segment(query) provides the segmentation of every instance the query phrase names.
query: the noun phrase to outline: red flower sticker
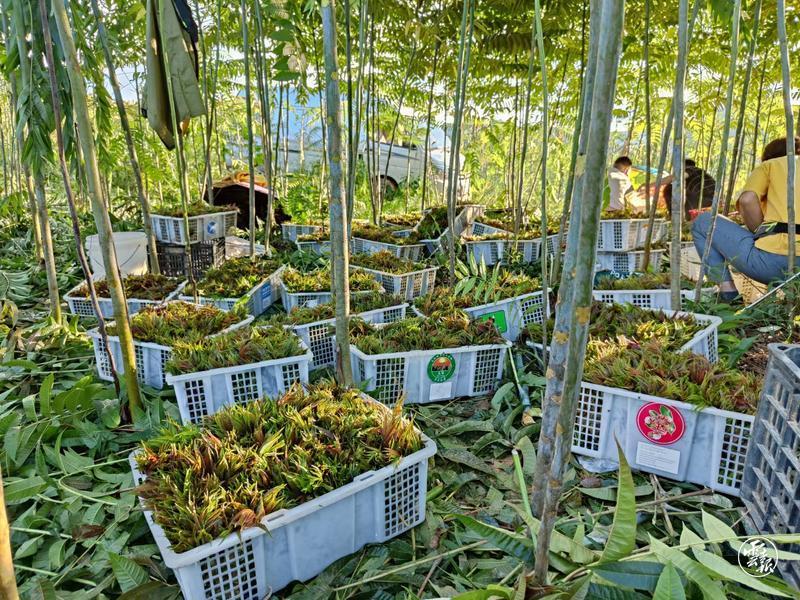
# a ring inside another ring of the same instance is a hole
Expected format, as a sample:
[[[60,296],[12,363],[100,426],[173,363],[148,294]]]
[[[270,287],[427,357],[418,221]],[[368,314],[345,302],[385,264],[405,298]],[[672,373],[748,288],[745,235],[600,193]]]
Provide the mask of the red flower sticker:
[[[670,445],[681,439],[685,432],[685,422],[679,410],[672,406],[656,402],[651,402],[642,406],[637,413],[636,423],[639,431],[647,440],[660,445]]]

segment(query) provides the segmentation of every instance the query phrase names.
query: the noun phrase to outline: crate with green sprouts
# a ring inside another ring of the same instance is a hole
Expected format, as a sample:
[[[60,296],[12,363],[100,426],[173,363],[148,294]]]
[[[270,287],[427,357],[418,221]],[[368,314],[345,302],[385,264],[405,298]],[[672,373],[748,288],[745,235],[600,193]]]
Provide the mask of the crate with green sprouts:
[[[406,228],[398,227],[379,227],[365,223],[354,223],[351,232],[352,236],[351,247],[353,253],[374,253],[385,251],[397,257],[413,261],[419,260],[425,246],[419,240],[419,236]]]
[[[443,250],[448,242],[450,232],[448,215],[446,207],[436,207],[426,211],[422,219],[413,230],[418,239],[425,244],[426,251],[430,254]],[[463,234],[468,231],[471,224],[484,213],[485,207],[480,205],[464,204],[456,207],[456,213],[454,221],[454,231],[456,239],[460,239]]]
[[[614,272],[602,273],[596,274],[593,292],[594,299],[601,302],[616,303],[629,303],[642,308],[667,309],[672,309],[670,282],[670,273],[635,273],[626,277],[618,277]],[[681,296],[685,299],[694,300],[694,284],[686,280],[681,280]],[[700,291],[704,295],[714,294],[715,288],[706,288]]]
[[[208,270],[195,286],[188,285],[185,290],[185,295],[181,296],[182,300],[195,301],[194,292],[196,287],[199,303],[215,306],[223,310],[231,310],[238,304],[246,305],[247,312],[254,316],[258,316],[267,310],[279,297],[281,274],[284,267],[278,259],[260,255],[253,260],[249,255],[231,259],[219,266]]]
[[[288,312],[297,307],[311,307],[331,301],[333,297],[330,267],[325,267],[306,273],[287,266],[281,274],[281,296],[284,309]],[[350,274],[349,283],[350,295],[357,295],[384,292],[383,288],[368,274],[364,272],[355,272]]]
[[[160,304],[178,297],[186,284],[185,279],[175,278],[147,273],[142,275],[129,275],[122,279],[123,288],[129,315],[134,314],[147,307]],[[97,318],[95,311],[90,298],[89,287],[85,281],[72,288],[64,297],[69,307],[69,313],[83,317]],[[108,283],[104,278],[93,281],[101,315],[105,320],[114,318],[113,304],[109,292]]]
[[[300,236],[312,235],[322,232],[325,227],[321,224],[316,224],[312,223],[306,224],[297,224],[288,222],[281,224],[281,234],[283,239],[296,242]]]
[[[167,372],[166,382],[174,388],[181,418],[185,422],[196,422],[230,404],[243,404],[265,396],[274,396],[286,392],[295,382],[307,383],[311,351],[293,332],[277,325],[249,325],[212,337],[190,341],[180,340],[173,345],[171,357],[164,367]]]
[[[311,307],[296,307],[287,314],[280,314],[270,319],[270,323],[279,324],[291,329],[310,349],[313,355],[311,368],[331,367],[336,365],[337,351],[333,327],[335,323],[335,306],[333,301]],[[401,298],[384,294],[369,294],[350,296],[350,311],[352,315],[372,324],[390,323],[405,318],[408,305]]]
[[[797,532],[800,528],[800,424],[797,419],[800,414],[800,345],[769,344],[769,361],[747,455],[744,479],[742,486],[742,498],[749,516],[758,532],[765,534],[784,534]],[[778,567],[784,578],[796,586],[800,586],[800,566],[794,561],[780,561]],[[788,550],[796,553],[800,551],[800,545],[796,544]]]
[[[541,261],[542,236],[538,229],[527,229],[520,232],[518,236],[508,232],[494,233],[479,236],[474,234],[465,239],[466,251],[478,263],[482,262],[488,266],[504,262],[513,254],[517,262],[528,263]],[[556,256],[559,234],[551,229],[546,237],[547,257]]]
[[[354,390],[318,385],[305,390],[297,385],[279,398],[261,400],[242,406],[231,406],[204,421],[203,427],[170,425],[130,455],[131,468],[146,521],[165,564],[173,570],[185,600],[231,599],[256,600],[269,597],[294,581],[305,581],[321,573],[329,565],[369,544],[385,542],[424,522],[426,511],[428,460],[436,454],[436,445],[403,416],[400,406],[392,410]],[[324,443],[321,432],[337,443]],[[202,501],[202,511],[197,511],[197,500]]]
[[[238,210],[235,206],[213,206],[201,201],[191,203],[188,207],[188,237],[185,229],[184,212],[183,207],[179,204],[169,208],[165,207],[155,208],[151,216],[152,230],[158,242],[177,244],[185,244],[210,240],[226,236],[228,230],[235,228]]]
[[[507,234],[513,232],[513,218],[508,211],[487,210],[469,226],[467,232],[470,237],[478,237],[496,234]]]
[[[595,268],[594,269],[595,273],[602,271],[613,271],[622,275],[630,275],[637,272],[645,271],[644,264],[645,250],[615,252],[598,250],[596,256]],[[658,272],[665,255],[665,250],[660,248],[652,248],[650,254],[650,260],[648,269]]]
[[[474,320],[491,322],[506,340],[515,341],[529,324],[540,323],[549,315],[549,307],[538,279],[496,268],[480,279],[463,277],[455,287],[438,289],[433,293],[416,299],[413,306],[416,313],[435,319],[442,315],[452,313],[455,309],[463,310]]]
[[[601,218],[598,232],[597,245],[597,250],[619,252],[639,249],[644,246],[647,233],[650,227],[648,218]],[[655,219],[653,226],[653,232],[651,243],[656,244],[662,241],[666,236],[667,230],[667,222],[663,219]]]
[[[419,212],[410,212],[412,213],[388,214],[383,216],[382,220],[382,224],[387,226],[403,228],[404,227],[412,229],[420,222],[423,217],[423,213]]]
[[[295,244],[299,250],[320,255],[331,255],[331,243],[329,237],[329,232],[321,230],[315,233],[299,235],[295,240]]]
[[[589,458],[580,460],[586,468],[592,469],[595,460],[616,461],[618,440],[632,468],[678,481],[685,481],[736,496],[740,493],[760,385],[757,376],[730,368],[723,363],[713,364],[705,357],[689,352],[675,352],[673,345],[656,336],[641,343],[622,337],[615,340],[591,339],[588,343],[582,384],[577,406],[572,445],[572,453]]]
[[[357,319],[351,320],[351,355],[355,380],[373,396],[382,402],[393,405],[402,395],[406,404],[425,403],[456,398],[489,394],[495,390],[502,376],[506,352],[512,344],[503,339],[492,325],[473,321],[461,310],[437,319],[412,318],[385,325],[371,325]]]
[[[382,286],[387,293],[410,300],[433,291],[438,267],[399,258],[385,251],[372,254],[353,254],[350,258],[351,271],[361,271],[369,274]]]
[[[713,363],[718,361],[718,339],[717,330],[722,321],[721,317],[660,309],[641,308],[630,304],[609,304],[593,301],[590,314],[589,339],[612,341],[622,338],[633,340],[637,345],[653,339],[661,339],[673,353],[694,353],[702,356]],[[545,330],[550,337],[554,330],[554,319],[550,318],[543,331],[542,322],[529,324],[524,333],[529,346],[540,348]]]
[[[254,317],[223,311],[213,306],[205,306],[175,300],[164,305],[147,307],[130,318],[130,325],[133,341],[138,381],[160,390],[166,382],[165,366],[171,356],[172,348],[176,341],[195,341],[237,329],[250,323]],[[113,381],[109,351],[113,359],[114,366],[120,374],[124,373],[121,347],[115,322],[109,322],[106,327],[108,347],[97,328],[88,332],[93,344],[98,376],[105,381]]]

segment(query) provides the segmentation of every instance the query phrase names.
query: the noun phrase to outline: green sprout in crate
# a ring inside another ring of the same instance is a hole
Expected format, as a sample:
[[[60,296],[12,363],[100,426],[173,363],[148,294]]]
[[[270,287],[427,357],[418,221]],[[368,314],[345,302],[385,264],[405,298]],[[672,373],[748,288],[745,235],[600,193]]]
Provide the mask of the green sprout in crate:
[[[621,278],[617,278],[609,275],[603,276],[600,272],[595,280],[594,289],[599,290],[619,291],[626,290],[649,290],[670,289],[670,272],[664,272],[662,273],[635,273],[627,277]],[[681,289],[694,289],[694,283],[685,279],[681,279]]]
[[[335,318],[335,302],[326,302],[312,307],[302,306],[295,307],[288,313],[280,313],[269,316],[266,320],[269,324],[284,325],[300,325]],[[356,314],[404,304],[404,300],[395,296],[383,294],[350,295],[350,313]]]
[[[677,315],[669,316],[664,312],[644,309],[628,304],[607,304],[596,302],[591,306],[591,317],[589,329],[589,340],[612,341],[622,337],[641,343],[654,339],[662,340],[669,352],[676,352],[693,339],[692,338],[707,326],[690,315]],[[542,324],[532,323],[526,327],[526,334],[533,342],[538,343],[542,340]],[[549,319],[546,331],[553,332],[554,320]]]
[[[218,336],[192,341],[180,340],[173,345],[173,353],[165,368],[167,372],[174,375],[198,372],[261,362],[271,360],[303,355],[306,351],[301,345],[299,338],[282,326],[247,326]]]
[[[761,383],[756,375],[729,368],[723,364],[712,364],[704,356],[688,353],[676,353],[672,345],[657,337],[650,338],[640,344],[623,335],[619,335],[612,339],[591,339],[588,344],[583,379],[587,382],[690,403],[702,408],[711,407],[754,415],[758,403]]]
[[[231,259],[219,266],[208,270],[200,281],[196,285],[198,294],[203,297],[214,298],[236,298],[244,295],[267,277],[279,269],[282,265],[279,259],[262,256],[253,260],[249,257],[240,257]],[[192,295],[194,291],[191,283],[185,290],[186,294]]]
[[[177,289],[183,280],[154,274],[149,273],[140,275],[129,275],[122,280],[126,298],[142,300],[162,300]],[[94,283],[97,296],[103,298],[109,298],[108,284],[104,278]],[[89,290],[85,283],[75,291],[75,295],[89,298]]]
[[[446,207],[435,207],[425,214],[417,227],[416,233],[419,239],[435,239],[441,236],[448,225],[448,216]]]
[[[384,215],[383,222],[390,225],[400,226],[409,228],[413,227],[422,220],[424,214],[417,212],[410,213],[394,214]]]
[[[350,264],[382,272],[400,275],[426,269],[428,267],[423,263],[415,262],[407,259],[399,258],[390,252],[383,250],[376,253],[361,253],[355,254],[350,257]]]
[[[497,344],[504,344],[505,340],[497,332],[494,326],[488,323],[472,321],[464,311],[457,310],[448,314],[444,314],[435,319],[413,318],[395,322],[379,328],[373,326],[357,318],[351,320],[350,331],[353,344],[365,354],[379,354],[420,350],[426,350]]]
[[[322,268],[305,274],[293,268],[287,268],[282,274],[282,282],[288,293],[317,292],[327,292],[331,290],[331,273],[329,268]],[[355,271],[349,275],[350,292],[365,292],[369,291],[380,292],[382,287],[368,273]]]
[[[130,318],[132,333],[134,340],[168,346],[172,346],[177,340],[190,341],[200,341],[208,336],[219,332],[243,320],[246,316],[239,311],[223,311],[213,306],[198,305],[186,302],[171,302],[161,306],[147,307]],[[108,335],[117,335],[117,327],[112,323],[107,328]]]
[[[380,227],[366,223],[356,224],[354,223],[352,229],[352,237],[360,238],[383,243],[398,245],[402,245],[417,244],[422,237],[416,232],[412,232],[409,236],[402,237],[393,234],[393,232],[404,231],[408,229],[403,227]]]
[[[202,201],[196,201],[189,204],[187,213],[189,217],[193,217],[207,214],[211,214],[223,212],[238,211],[238,208],[234,205],[223,206],[211,205]],[[179,201],[175,199],[175,204],[168,206],[162,206],[152,209],[152,214],[155,215],[179,218],[184,217],[184,210]]]
[[[278,399],[257,401],[244,405],[233,405],[205,419],[203,427],[170,425],[156,437],[144,443],[142,452],[137,456],[138,467],[148,479],[136,490],[170,541],[175,552],[182,552],[237,531],[260,525],[264,517],[278,510],[295,506],[349,483],[358,475],[387,466],[422,448],[422,440],[412,421],[402,416],[402,405],[390,411],[375,403],[365,401],[358,391],[321,384],[305,390],[298,385]]]

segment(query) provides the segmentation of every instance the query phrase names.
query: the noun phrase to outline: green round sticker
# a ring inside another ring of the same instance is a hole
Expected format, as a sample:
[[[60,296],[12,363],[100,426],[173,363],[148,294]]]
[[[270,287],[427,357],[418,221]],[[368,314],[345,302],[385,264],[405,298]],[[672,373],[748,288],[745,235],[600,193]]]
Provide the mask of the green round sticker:
[[[441,383],[446,381],[452,377],[455,371],[456,365],[455,358],[450,354],[437,354],[430,359],[427,369],[427,373],[430,380],[436,383]]]

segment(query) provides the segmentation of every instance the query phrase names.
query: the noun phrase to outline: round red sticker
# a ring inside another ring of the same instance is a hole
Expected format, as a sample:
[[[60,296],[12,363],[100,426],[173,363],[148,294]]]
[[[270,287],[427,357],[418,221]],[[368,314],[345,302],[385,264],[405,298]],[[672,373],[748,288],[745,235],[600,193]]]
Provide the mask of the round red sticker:
[[[636,421],[639,432],[651,442],[661,445],[670,445],[681,439],[685,431],[685,422],[679,410],[672,406],[656,402],[644,404],[638,411]]]

